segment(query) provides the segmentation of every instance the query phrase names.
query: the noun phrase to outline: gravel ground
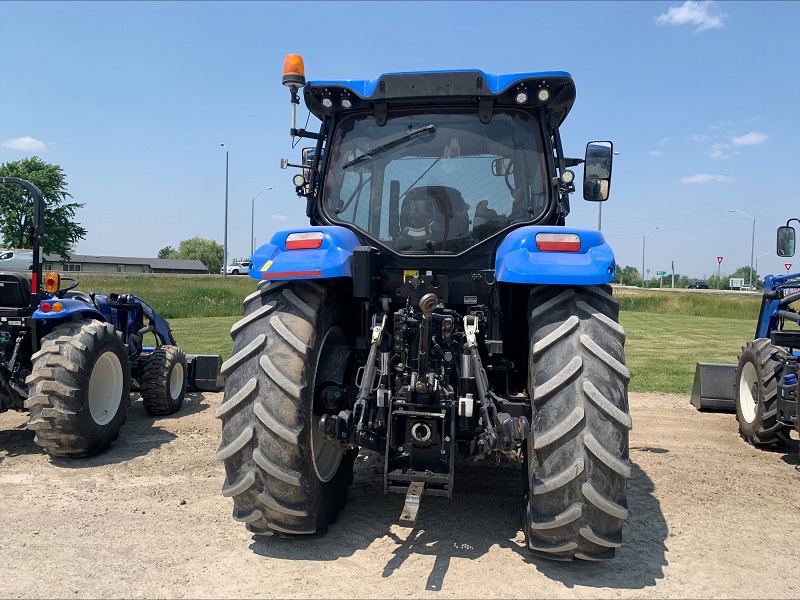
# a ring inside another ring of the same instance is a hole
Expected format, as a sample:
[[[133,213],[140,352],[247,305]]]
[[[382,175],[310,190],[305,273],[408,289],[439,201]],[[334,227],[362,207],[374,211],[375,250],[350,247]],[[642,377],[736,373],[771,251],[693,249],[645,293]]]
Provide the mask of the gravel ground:
[[[529,557],[518,528],[521,488],[518,470],[502,466],[468,466],[457,471],[455,499],[423,498],[416,530],[397,526],[403,496],[382,494],[382,467],[373,454],[360,455],[347,506],[326,537],[297,541],[255,538],[231,518],[232,502],[220,494],[225,470],[213,458],[219,439],[219,423],[212,414],[223,398],[219,393],[192,394],[179,414],[166,418],[150,418],[137,400],[117,442],[104,455],[80,461],[52,460],[34,444],[22,413],[0,414],[0,596],[15,598],[242,598],[263,597],[332,598],[423,597],[456,598],[622,598],[626,597],[727,598],[783,598],[800,596],[800,475],[794,443],[790,454],[755,450],[738,438],[734,415],[696,412],[687,396],[631,393],[633,475],[628,492],[631,516],[624,529],[624,544],[613,561],[601,563],[554,563]]]

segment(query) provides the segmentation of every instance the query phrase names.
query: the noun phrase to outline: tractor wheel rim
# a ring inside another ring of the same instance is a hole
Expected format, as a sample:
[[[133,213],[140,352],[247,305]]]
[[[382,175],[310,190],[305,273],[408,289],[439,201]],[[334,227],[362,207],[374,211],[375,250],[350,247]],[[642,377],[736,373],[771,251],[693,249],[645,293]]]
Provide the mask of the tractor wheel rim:
[[[116,416],[121,400],[123,388],[123,370],[120,360],[114,352],[107,351],[98,358],[93,368],[89,383],[88,396],[89,409],[93,420],[99,425],[106,425]]]
[[[183,388],[184,376],[183,364],[177,363],[172,370],[169,381],[169,391],[171,399],[177,399],[180,395]]]
[[[749,362],[743,366],[740,376],[739,383],[739,396],[738,400],[742,416],[747,423],[751,423],[755,420],[758,403],[758,379],[756,370],[753,364]]]
[[[324,437],[321,432],[319,426],[320,416],[314,415],[312,419],[312,427],[311,436],[314,468],[321,482],[325,482],[330,481],[337,472],[342,459],[343,451],[340,445]]]
[[[340,444],[331,440],[323,435],[319,426],[320,416],[313,414],[311,421],[312,426],[310,431],[313,464],[318,478],[323,482],[330,481],[338,471],[344,452]],[[340,328],[334,327],[327,331],[319,357],[322,357],[327,344],[346,345],[346,337]],[[319,365],[317,363],[315,373],[318,371]]]

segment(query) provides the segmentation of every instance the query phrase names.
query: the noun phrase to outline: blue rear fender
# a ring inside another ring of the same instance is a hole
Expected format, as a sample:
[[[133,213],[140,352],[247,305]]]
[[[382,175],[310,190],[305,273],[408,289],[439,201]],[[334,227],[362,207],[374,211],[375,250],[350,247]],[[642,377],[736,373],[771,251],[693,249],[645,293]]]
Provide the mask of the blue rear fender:
[[[39,306],[33,313],[32,318],[39,320],[62,320],[67,321],[72,320],[77,315],[90,319],[102,321],[110,321],[112,314],[105,314],[97,310],[97,308],[82,300],[65,298],[64,299],[52,298],[40,302]],[[44,303],[52,305],[56,303],[60,303],[62,307],[58,312],[51,310],[45,313],[41,308]]]
[[[276,232],[268,243],[263,245],[256,250],[251,258],[251,265],[248,273],[251,278],[258,280],[281,280],[320,279],[340,277],[352,277],[353,249],[361,244],[352,231],[341,226],[322,226],[320,227],[306,227]],[[318,248],[286,250],[286,239],[290,234],[320,232],[323,240]]]
[[[526,226],[515,230],[508,234],[497,250],[495,268],[496,280],[501,282],[531,284],[579,285],[596,285],[610,283],[614,279],[616,272],[616,265],[613,251],[599,231],[552,226]],[[575,252],[557,251],[542,251],[537,247],[536,236],[540,233],[563,234],[574,234],[580,238],[580,248]]]

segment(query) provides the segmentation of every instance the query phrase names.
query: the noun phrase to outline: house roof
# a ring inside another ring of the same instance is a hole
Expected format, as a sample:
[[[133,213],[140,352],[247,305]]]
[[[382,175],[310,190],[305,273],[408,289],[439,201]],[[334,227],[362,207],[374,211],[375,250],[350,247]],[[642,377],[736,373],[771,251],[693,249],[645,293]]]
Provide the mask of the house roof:
[[[74,263],[112,264],[139,265],[148,265],[152,269],[175,270],[190,270],[207,272],[208,268],[199,260],[167,259],[133,257],[115,256],[101,256],[73,254],[67,262]],[[57,254],[50,254],[45,256],[46,262],[66,262]]]

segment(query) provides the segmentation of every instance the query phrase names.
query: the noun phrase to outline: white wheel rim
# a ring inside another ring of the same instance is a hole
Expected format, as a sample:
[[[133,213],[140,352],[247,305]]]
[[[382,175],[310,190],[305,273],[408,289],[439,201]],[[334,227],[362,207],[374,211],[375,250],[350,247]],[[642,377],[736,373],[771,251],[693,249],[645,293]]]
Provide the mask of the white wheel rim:
[[[177,399],[182,392],[184,379],[184,371],[182,363],[176,363],[173,368],[168,381],[170,397],[172,399]]]
[[[740,374],[738,400],[740,409],[742,416],[747,423],[752,423],[755,419],[758,402],[758,379],[756,369],[752,363],[748,362],[743,366]]]
[[[319,427],[320,416],[312,415],[311,441],[313,464],[318,478],[323,482],[330,481],[337,472],[343,456],[344,450],[341,445],[323,436]],[[346,339],[342,331],[337,328],[331,328],[322,343],[322,350],[324,351],[326,344],[331,341],[340,345],[346,343]],[[316,366],[315,373],[319,370],[319,362]]]
[[[121,400],[123,388],[123,370],[120,360],[114,352],[106,350],[97,360],[92,371],[89,383],[88,396],[89,407],[92,418],[99,425],[106,425],[114,418],[117,413]]]

